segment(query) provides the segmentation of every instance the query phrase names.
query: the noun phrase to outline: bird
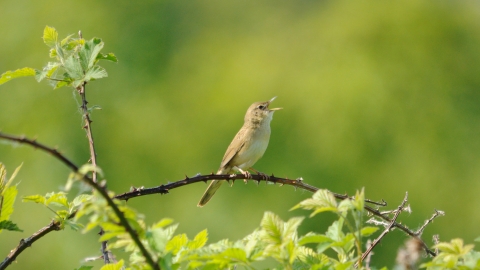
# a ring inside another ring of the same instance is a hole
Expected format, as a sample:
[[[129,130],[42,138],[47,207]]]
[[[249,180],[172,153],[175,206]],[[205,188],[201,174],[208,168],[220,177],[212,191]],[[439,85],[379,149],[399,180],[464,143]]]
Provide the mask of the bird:
[[[265,175],[251,167],[262,157],[266,150],[269,142],[271,132],[270,125],[274,112],[283,108],[269,108],[270,103],[274,101],[277,97],[274,97],[267,101],[253,103],[248,109],[244,118],[244,123],[228,147],[222,160],[220,167],[217,172],[216,175],[235,173],[233,172],[238,171],[248,178],[252,177],[248,169],[260,174]],[[209,201],[221,185],[226,180],[212,180],[204,193],[197,206],[202,207]]]

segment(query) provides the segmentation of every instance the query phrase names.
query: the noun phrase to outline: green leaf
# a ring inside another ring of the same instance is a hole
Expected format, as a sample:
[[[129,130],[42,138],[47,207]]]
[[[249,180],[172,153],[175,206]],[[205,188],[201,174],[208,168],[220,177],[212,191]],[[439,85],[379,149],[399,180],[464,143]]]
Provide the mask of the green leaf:
[[[283,225],[283,221],[276,215],[274,213],[270,212],[266,211],[268,212],[265,212],[261,222],[261,227],[264,231],[265,232],[264,236],[264,240],[268,243],[273,244],[278,244],[278,245],[282,243]]]
[[[156,223],[157,224],[152,225],[152,229],[161,228],[165,227],[173,223],[173,219],[165,218],[163,218],[163,219]]]
[[[46,26],[44,30],[43,39],[45,44],[50,47],[54,47],[56,45],[58,38],[58,34],[56,30],[52,27]]]
[[[49,206],[47,205],[53,204],[59,206],[64,206],[67,208],[69,208],[68,199],[67,201],[66,194],[62,192],[60,192],[58,193],[51,194],[51,196],[45,201],[45,205]]]
[[[0,85],[5,83],[15,78],[29,76],[35,76],[35,70],[31,68],[26,67],[24,68],[18,69],[14,71],[8,71],[2,74],[0,78]]]
[[[172,252],[175,256],[181,249],[182,247],[183,249],[188,241],[186,234],[179,234],[181,235],[177,235],[167,242],[165,249],[165,251],[170,252]]]
[[[0,221],[8,220],[13,212],[14,208],[13,207],[18,191],[16,187],[17,186],[13,186],[8,188],[3,192],[3,195],[0,195]]]
[[[313,234],[309,234],[311,235],[306,235],[299,239],[298,241],[298,245],[304,245],[312,243],[323,243],[327,242],[330,243],[334,241],[326,235]]]
[[[74,200],[72,202],[73,206],[76,207],[77,207],[86,202],[91,200],[93,196],[88,194],[82,194],[74,198]]]
[[[83,70],[81,65],[78,59],[71,55],[65,61],[64,67],[68,75],[68,77],[77,80],[83,78]]]
[[[123,259],[119,261],[119,262],[111,264],[107,264],[100,268],[100,270],[121,270],[123,267],[124,263]]]
[[[363,227],[361,230],[361,235],[365,237],[367,237],[376,232],[380,228],[376,227]]]
[[[15,231],[24,232],[18,226],[11,221],[9,220],[2,220],[4,221],[0,221],[0,232],[5,229],[6,230],[11,231]]]
[[[190,243],[189,241],[188,247],[191,249],[197,249],[203,247],[206,243],[208,239],[208,233],[206,229],[198,233]]]
[[[97,56],[102,48],[103,48],[104,44],[101,40],[102,39],[94,38],[85,43],[80,50],[79,54],[80,62],[84,70],[88,70],[92,68],[96,62]]]
[[[29,196],[26,196],[22,198],[22,202],[32,202],[44,204],[46,200],[47,199],[43,196],[39,195],[33,195]]]
[[[239,248],[227,248],[223,253],[222,251],[221,255],[226,257],[230,260],[235,262],[238,261],[246,263],[247,261],[247,259],[245,251]]]
[[[97,60],[106,60],[114,62],[118,62],[118,60],[116,56],[112,53],[104,54],[99,53],[97,56]]]
[[[326,190],[318,190],[312,197],[311,199],[307,199],[301,202],[295,206],[290,210],[292,210],[300,208],[310,210],[315,210],[310,216],[311,217],[318,213],[326,211],[337,212],[337,204],[335,198],[330,191]]]
[[[95,67],[91,68],[86,72],[84,80],[88,82],[88,81],[102,78],[107,77],[108,77],[108,74],[104,68],[100,66],[93,66]]]
[[[297,234],[297,229],[302,222],[304,218],[305,217],[293,217],[286,222],[284,227],[283,236],[284,239],[289,239],[294,240]]]

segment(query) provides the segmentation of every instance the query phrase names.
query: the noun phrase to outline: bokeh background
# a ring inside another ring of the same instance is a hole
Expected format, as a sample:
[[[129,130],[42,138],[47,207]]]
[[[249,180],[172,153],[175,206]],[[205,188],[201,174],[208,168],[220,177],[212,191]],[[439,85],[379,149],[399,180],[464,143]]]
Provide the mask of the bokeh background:
[[[302,177],[309,184],[341,193],[351,194],[365,186],[367,198],[375,200],[386,199],[392,209],[399,204],[408,190],[413,212],[399,217],[402,222],[416,229],[439,208],[447,214],[427,227],[423,237],[429,242],[434,233],[445,241],[461,236],[469,244],[479,235],[480,211],[480,6],[474,1],[155,1],[63,1],[1,0],[0,72],[28,66],[39,69],[49,61],[48,50],[41,39],[45,25],[56,27],[61,38],[82,30],[84,38],[101,37],[106,44],[103,53],[114,52],[120,60],[118,64],[103,62],[110,77],[88,84],[87,97],[91,105],[100,105],[102,110],[93,112],[93,128],[99,163],[112,190],[120,194],[133,186],[150,187],[196,174],[216,171],[227,146],[242,124],[244,113],[251,103],[278,96],[273,105],[285,108],[275,113],[270,144],[266,154],[255,166],[260,171],[290,178]],[[237,182],[231,189],[226,184],[206,207],[197,209],[196,204],[206,187],[203,183],[187,186],[162,196],[157,195],[132,199],[128,203],[146,215],[147,222],[152,223],[164,217],[171,217],[180,224],[177,232],[186,232],[190,238],[207,227],[211,243],[224,238],[238,240],[257,228],[264,211],[273,211],[284,219],[309,213],[301,210],[289,211],[291,207],[311,194],[285,186],[245,184]],[[47,83],[36,83],[33,78],[21,78],[0,86],[0,130],[13,134],[24,134],[59,149],[78,164],[87,162],[89,154],[75,92],[66,88],[52,90]],[[75,269],[85,257],[99,255],[98,236],[93,232],[85,235],[67,229],[48,235],[24,252],[10,269]],[[27,147],[2,143],[0,147],[0,159],[10,172],[23,162],[19,177],[19,196],[49,193],[63,186],[70,171],[51,156]],[[18,202],[12,219],[23,229],[23,233],[1,232],[0,257],[5,256],[18,242],[49,223],[52,213],[39,205]],[[397,231],[388,235],[376,249],[372,259],[375,266],[393,266],[396,252],[407,237]],[[303,223],[301,233],[325,231],[335,216],[324,213]]]

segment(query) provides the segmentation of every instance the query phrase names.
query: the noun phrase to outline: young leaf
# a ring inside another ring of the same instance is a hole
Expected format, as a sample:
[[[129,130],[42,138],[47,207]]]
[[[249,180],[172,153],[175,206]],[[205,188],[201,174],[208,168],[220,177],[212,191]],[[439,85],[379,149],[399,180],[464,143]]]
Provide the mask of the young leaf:
[[[107,264],[100,268],[100,270],[119,270],[123,269],[124,262],[125,261],[121,260],[119,262],[111,264]]]
[[[58,38],[58,32],[52,27],[46,26],[44,30],[43,39],[45,44],[50,47],[54,47],[56,45]]]
[[[84,81],[88,81],[101,78],[108,77],[108,75],[106,71],[103,67],[97,66],[93,66],[95,67],[91,68],[86,72]]]
[[[33,195],[29,196],[26,196],[22,198],[22,202],[32,202],[44,204],[46,200],[47,199],[43,196],[39,195]]]
[[[186,234],[179,234],[181,235],[177,235],[167,242],[165,249],[165,251],[170,252],[172,252],[174,256],[175,255],[180,251],[182,247],[186,247],[185,246],[188,241]]]
[[[15,78],[29,76],[35,76],[35,70],[31,68],[25,67],[25,68],[14,70],[16,71],[8,71],[2,74],[0,78],[0,85],[5,83]]]
[[[197,249],[203,247],[206,243],[208,239],[208,233],[206,229],[197,234],[191,242],[189,242],[188,247],[192,249]]]
[[[283,222],[278,216],[271,212],[265,212],[264,216],[261,222],[261,227],[264,231],[264,239],[267,243],[280,245],[282,243],[283,227],[284,226]]]
[[[9,220],[2,220],[4,221],[0,221],[0,232],[4,229],[10,231],[15,231],[24,232],[18,226]]]
[[[81,79],[83,76],[83,71],[82,67],[77,59],[72,55],[65,60],[65,65],[64,67],[66,71],[68,74],[69,78],[76,79]]]
[[[14,208],[13,207],[18,191],[16,187],[17,186],[13,186],[8,188],[2,193],[4,194],[0,194],[0,221],[8,220],[13,212]]]
[[[114,62],[118,62],[118,60],[116,56],[113,53],[103,54],[100,53],[98,54],[96,59],[99,60],[106,60]]]

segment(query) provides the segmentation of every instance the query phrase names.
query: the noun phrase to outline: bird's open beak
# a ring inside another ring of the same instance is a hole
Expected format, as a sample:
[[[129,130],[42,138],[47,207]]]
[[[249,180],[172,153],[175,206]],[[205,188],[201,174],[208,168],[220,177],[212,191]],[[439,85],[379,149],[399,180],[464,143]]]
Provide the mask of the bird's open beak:
[[[270,109],[269,107],[269,111],[275,111],[283,109],[284,108],[274,108]],[[270,105],[270,103],[274,101],[276,98],[276,96],[274,97],[268,101],[268,105]]]

